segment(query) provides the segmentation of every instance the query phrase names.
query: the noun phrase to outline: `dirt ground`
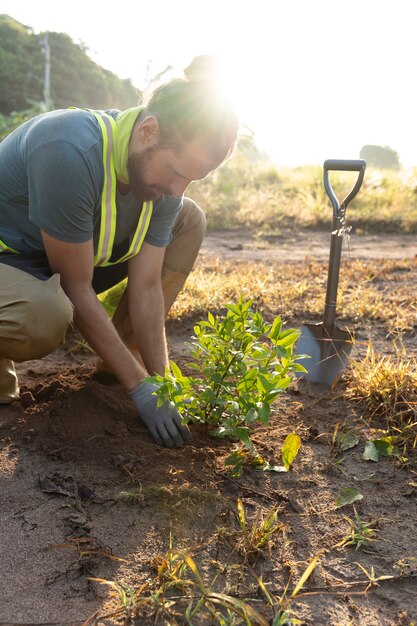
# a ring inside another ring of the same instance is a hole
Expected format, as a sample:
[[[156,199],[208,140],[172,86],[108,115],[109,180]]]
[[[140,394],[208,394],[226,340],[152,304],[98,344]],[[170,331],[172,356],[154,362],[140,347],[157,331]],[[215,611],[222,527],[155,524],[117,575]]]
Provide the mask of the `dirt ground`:
[[[89,579],[94,578],[125,582],[137,590],[146,580],[155,580],[157,568],[170,546],[190,551],[207,586],[218,576],[212,588],[246,600],[271,623],[274,614],[255,582],[260,575],[270,592],[279,598],[291,576],[291,590],[313,557],[318,556],[318,563],[303,592],[288,605],[302,624],[320,626],[410,626],[417,623],[417,467],[402,468],[392,458],[373,463],[361,458],[369,431],[358,406],[345,398],[343,380],[333,389],[298,381],[276,404],[270,426],[257,428],[253,437],[260,453],[272,464],[280,462],[279,453],[286,435],[293,430],[301,436],[302,447],[291,471],[283,474],[247,468],[241,478],[232,478],[223,461],[234,445],[194,429],[191,444],[182,449],[168,450],[156,447],[135,415],[122,387],[96,378],[93,355],[80,346],[80,337],[73,331],[64,346],[42,360],[18,365],[22,393],[20,402],[0,410],[0,624],[81,625],[92,615],[97,616],[88,623],[119,624],[118,617],[104,617],[118,606],[109,587]],[[315,256],[328,258],[328,234],[288,235],[264,242],[244,233],[211,233],[205,241],[200,263],[214,256],[236,259],[237,272],[240,259],[258,258],[292,262]],[[241,497],[248,521],[278,505],[285,532],[278,535],[271,552],[248,564],[237,551],[236,501]],[[357,551],[352,547],[335,548],[350,527],[343,513],[352,518],[352,507],[336,510],[335,499],[343,487],[357,487],[364,498],[355,505],[360,516],[378,529],[378,540]],[[417,252],[415,237],[362,237],[351,241],[350,254],[358,258],[413,258]],[[171,358],[184,364],[184,341],[191,337],[192,324],[166,324]],[[186,605],[179,600],[155,621],[147,604],[134,624],[183,624]],[[354,427],[359,435],[359,444],[336,456],[331,440],[336,424],[347,432]],[[417,356],[414,333],[407,337],[409,352]],[[192,624],[218,623],[197,616]],[[375,578],[373,586],[360,565]],[[188,595],[176,589],[174,596]],[[417,264],[412,279],[417,278]]]

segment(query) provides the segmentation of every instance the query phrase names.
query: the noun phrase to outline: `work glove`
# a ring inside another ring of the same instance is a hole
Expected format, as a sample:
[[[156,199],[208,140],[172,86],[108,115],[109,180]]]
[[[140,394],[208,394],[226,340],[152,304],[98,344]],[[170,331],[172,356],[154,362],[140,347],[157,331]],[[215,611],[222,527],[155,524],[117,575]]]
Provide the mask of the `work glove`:
[[[146,381],[141,383],[129,393],[133,401],[139,415],[147,427],[155,442],[162,446],[169,447],[180,446],[190,439],[190,432],[188,427],[181,424],[181,416],[173,402],[166,402],[157,408],[158,396],[153,394],[159,388],[155,385]]]

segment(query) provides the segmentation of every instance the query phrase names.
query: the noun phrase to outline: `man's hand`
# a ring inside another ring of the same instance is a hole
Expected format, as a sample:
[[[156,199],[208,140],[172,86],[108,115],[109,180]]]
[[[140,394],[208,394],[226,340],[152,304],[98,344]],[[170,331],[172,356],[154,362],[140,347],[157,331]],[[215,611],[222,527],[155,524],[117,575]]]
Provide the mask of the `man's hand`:
[[[180,446],[190,439],[190,432],[188,427],[181,424],[181,416],[173,403],[167,402],[157,408],[158,396],[153,394],[157,389],[156,385],[146,382],[142,382],[129,393],[142,420],[145,424],[150,432],[155,442],[166,447]]]

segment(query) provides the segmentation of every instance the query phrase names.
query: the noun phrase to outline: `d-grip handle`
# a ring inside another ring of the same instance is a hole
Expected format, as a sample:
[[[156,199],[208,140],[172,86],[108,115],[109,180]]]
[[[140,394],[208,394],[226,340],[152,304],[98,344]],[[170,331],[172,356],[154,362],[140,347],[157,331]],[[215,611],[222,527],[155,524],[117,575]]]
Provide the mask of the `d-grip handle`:
[[[359,191],[363,181],[366,167],[366,161],[361,159],[357,160],[329,159],[324,162],[324,185],[327,193],[331,201],[334,211],[334,216],[338,218],[341,207],[345,210],[349,204]],[[329,175],[329,171],[356,171],[360,173],[354,186],[341,203],[340,204],[331,185]]]
[[[349,203],[357,194],[361,186],[364,176],[366,164],[365,160],[352,160],[331,159],[324,161],[324,183],[326,191],[333,205],[333,219],[327,285],[323,326],[329,337],[333,337],[335,323],[337,292],[338,288],[341,254],[343,238],[341,232],[345,225],[345,212]],[[329,170],[346,171],[357,171],[359,174],[356,182],[352,189],[340,204],[332,188],[329,178]]]

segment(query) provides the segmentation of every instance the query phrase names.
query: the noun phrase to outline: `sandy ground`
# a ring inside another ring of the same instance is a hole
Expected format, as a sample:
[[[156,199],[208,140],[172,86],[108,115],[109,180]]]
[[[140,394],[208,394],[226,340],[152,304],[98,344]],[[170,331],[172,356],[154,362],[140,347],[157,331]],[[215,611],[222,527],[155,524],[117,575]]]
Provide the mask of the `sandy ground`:
[[[66,345],[44,359],[18,365],[22,393],[21,402],[0,409],[0,625],[80,625],[96,613],[90,624],[123,624],[117,616],[103,617],[117,607],[107,587],[89,579],[123,580],[136,588],[148,578],[155,579],[155,563],[162,559],[170,543],[191,551],[207,583],[217,571],[214,562],[223,564],[223,574],[217,578],[216,590],[248,596],[247,588],[236,573],[244,564],[233,548],[233,538],[223,541],[218,531],[219,524],[236,530],[236,499],[241,496],[249,519],[279,503],[286,534],[278,539],[272,553],[252,567],[275,592],[284,588],[290,572],[296,580],[314,555],[321,554],[317,568],[307,586],[310,592],[291,605],[302,624],[318,626],[410,626],[417,621],[417,546],[415,536],[417,495],[415,471],[402,469],[389,458],[375,465],[362,460],[364,442],[369,433],[364,425],[358,427],[359,444],[336,459],[328,438],[337,425],[362,424],[359,409],[344,398],[342,386],[333,391],[299,383],[277,404],[270,428],[258,428],[254,439],[263,456],[273,462],[287,432],[297,430],[304,445],[293,470],[285,475],[248,470],[242,478],[232,479],[223,462],[232,445],[195,430],[191,445],[179,450],[163,450],[154,445],[132,411],[130,403],[120,386],[96,379],[93,356],[79,345],[79,337],[73,332]],[[222,258],[280,259],[284,262],[298,262],[310,255],[328,258],[328,234],[293,235],[263,242],[243,234],[210,233],[202,251],[202,261],[213,254]],[[377,526],[380,540],[360,551],[332,549],[349,527],[342,514],[333,507],[341,487],[357,485],[364,497],[356,506],[361,516]],[[351,255],[362,258],[412,258],[417,252],[414,237],[366,237],[351,239]],[[148,605],[131,624],[184,624],[185,605],[176,614],[156,620]],[[176,324],[168,328],[172,359],[181,361],[184,336]],[[365,593],[369,581],[357,564],[391,578],[380,581]],[[253,591],[254,606],[271,622],[272,612],[258,592]],[[200,616],[193,624],[216,623]]]
[[[254,234],[243,232],[224,233],[214,231],[207,235],[203,244],[202,253],[219,255],[223,258],[262,260],[268,259],[272,260],[299,261],[309,257],[324,260],[329,259],[329,253],[331,234],[321,231],[288,232],[276,237],[259,238]],[[417,254],[417,235],[366,235],[358,236],[352,235],[347,244],[343,246],[343,256],[358,259],[390,259],[411,258]]]

